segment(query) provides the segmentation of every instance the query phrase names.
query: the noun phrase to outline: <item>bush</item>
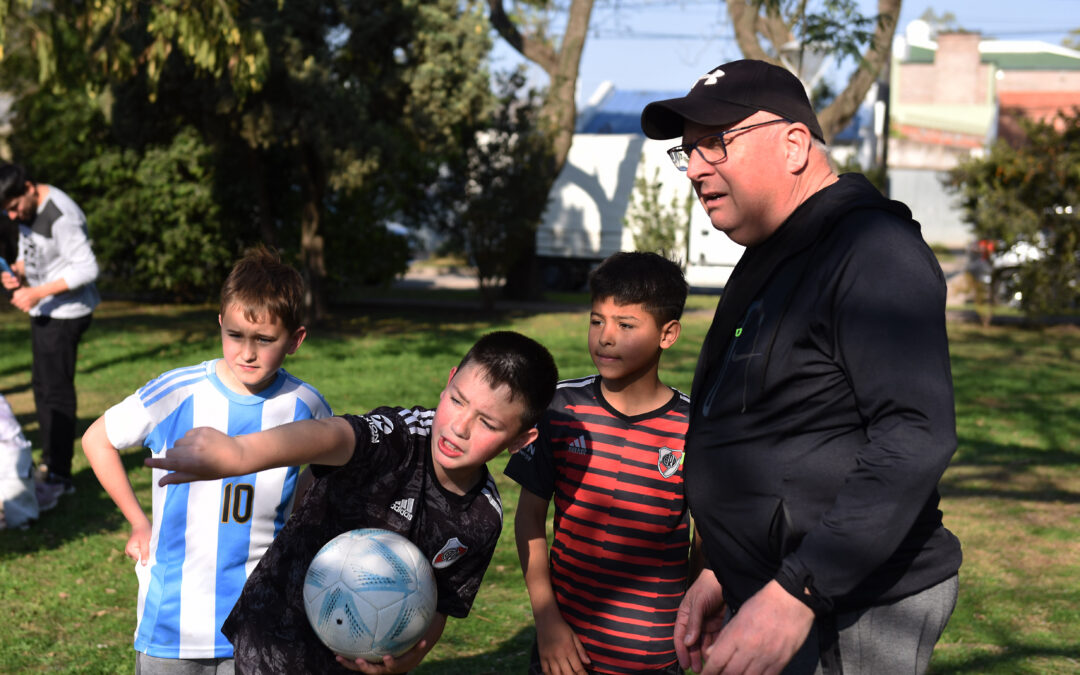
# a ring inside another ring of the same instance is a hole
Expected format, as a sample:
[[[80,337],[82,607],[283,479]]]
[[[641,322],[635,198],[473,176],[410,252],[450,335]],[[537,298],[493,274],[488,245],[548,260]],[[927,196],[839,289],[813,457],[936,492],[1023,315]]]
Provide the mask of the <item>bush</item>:
[[[624,223],[632,232],[636,250],[656,253],[681,265],[685,270],[691,211],[695,200],[692,190],[681,199],[676,191],[668,204],[662,201],[663,185],[659,177],[660,172],[657,167],[651,180],[640,174],[635,180],[634,190]]]
[[[1080,109],[1075,109],[1071,115],[1060,114],[1053,122],[1022,121],[1026,136],[1018,148],[999,141],[986,158],[969,160],[950,172],[947,185],[960,194],[966,221],[972,224],[977,239],[994,242],[997,256],[1022,248],[1035,249],[1038,255],[1031,255],[1015,269],[1016,282],[1022,292],[1021,307],[1028,316],[1052,314],[1080,308],[1080,136]]]
[[[211,149],[203,144],[194,130],[187,128],[180,131],[168,146],[151,146],[142,152],[114,147],[83,165],[80,174],[83,189],[93,195],[83,203],[103,273],[104,288],[125,292],[152,292],[186,300],[200,300],[214,297],[236,253],[225,235],[213,193],[213,173],[210,167]]]

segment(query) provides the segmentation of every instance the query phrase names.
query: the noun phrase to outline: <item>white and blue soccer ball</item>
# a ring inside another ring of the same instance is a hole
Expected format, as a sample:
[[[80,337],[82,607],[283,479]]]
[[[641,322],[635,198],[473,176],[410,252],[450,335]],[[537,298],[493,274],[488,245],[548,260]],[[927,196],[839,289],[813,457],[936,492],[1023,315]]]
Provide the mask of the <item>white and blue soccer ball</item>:
[[[381,662],[384,655],[397,656],[409,650],[422,637],[435,613],[437,596],[436,584],[431,566],[417,547],[405,537],[388,530],[369,528],[349,531],[332,539],[313,558],[306,575],[304,587],[304,600],[307,617],[316,634],[329,649],[352,659],[360,657],[372,662]]]

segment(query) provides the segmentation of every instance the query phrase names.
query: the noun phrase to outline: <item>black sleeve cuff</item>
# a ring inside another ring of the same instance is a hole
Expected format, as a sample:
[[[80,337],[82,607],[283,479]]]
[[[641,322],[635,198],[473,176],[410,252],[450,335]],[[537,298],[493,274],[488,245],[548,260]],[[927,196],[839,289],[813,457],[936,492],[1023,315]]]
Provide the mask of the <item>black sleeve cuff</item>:
[[[830,613],[834,607],[831,599],[821,595],[814,588],[812,574],[796,562],[788,558],[784,562],[774,579],[783,589],[806,605],[818,616]]]

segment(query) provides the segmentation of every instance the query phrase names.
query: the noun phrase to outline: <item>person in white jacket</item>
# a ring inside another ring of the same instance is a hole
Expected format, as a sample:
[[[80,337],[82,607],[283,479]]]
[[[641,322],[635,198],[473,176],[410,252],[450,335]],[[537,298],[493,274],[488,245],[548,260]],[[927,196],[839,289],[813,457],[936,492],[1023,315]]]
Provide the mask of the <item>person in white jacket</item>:
[[[100,299],[95,283],[99,270],[89,239],[85,215],[76,203],[58,187],[30,180],[22,167],[16,164],[0,163],[0,204],[8,218],[19,224],[19,253],[11,272],[4,271],[0,276],[3,286],[12,293],[11,303],[30,315],[33,359],[31,380],[39,422],[43,464],[37,496],[42,510],[52,509],[61,495],[74,492],[71,476],[77,405],[74,378],[78,344],[91,321],[93,311]]]
[[[24,435],[21,428],[6,399],[0,395],[0,530],[11,528],[24,528],[39,516],[39,508],[34,488],[31,445]]]

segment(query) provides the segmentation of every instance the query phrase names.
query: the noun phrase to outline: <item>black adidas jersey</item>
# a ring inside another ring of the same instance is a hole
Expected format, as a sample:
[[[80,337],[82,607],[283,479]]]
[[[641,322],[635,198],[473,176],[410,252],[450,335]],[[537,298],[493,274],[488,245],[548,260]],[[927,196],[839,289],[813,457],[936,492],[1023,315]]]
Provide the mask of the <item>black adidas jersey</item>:
[[[438,612],[459,618],[467,616],[503,526],[501,501],[493,479],[486,469],[478,485],[465,496],[448,492],[435,478],[430,449],[430,434],[434,411],[422,408],[378,408],[363,416],[344,416],[354,429],[358,444],[349,462],[341,467],[312,467],[317,479],[250,577],[222,632],[234,643],[237,670],[244,673],[302,673],[347,672],[315,635],[306,617],[303,602],[303,583],[311,559],[326,542],[345,531],[361,528],[381,528],[400,533],[415,543],[433,565],[438,591]]]
[[[561,613],[587,650],[595,673],[649,673],[676,663],[672,631],[678,606],[686,587],[690,536],[688,508],[684,497],[682,463],[690,400],[677,390],[660,409],[631,418],[618,412],[602,397],[599,376],[560,381],[554,399],[538,426],[539,440],[511,457],[504,473],[530,491],[554,502],[554,536],[550,554],[551,581]]]

